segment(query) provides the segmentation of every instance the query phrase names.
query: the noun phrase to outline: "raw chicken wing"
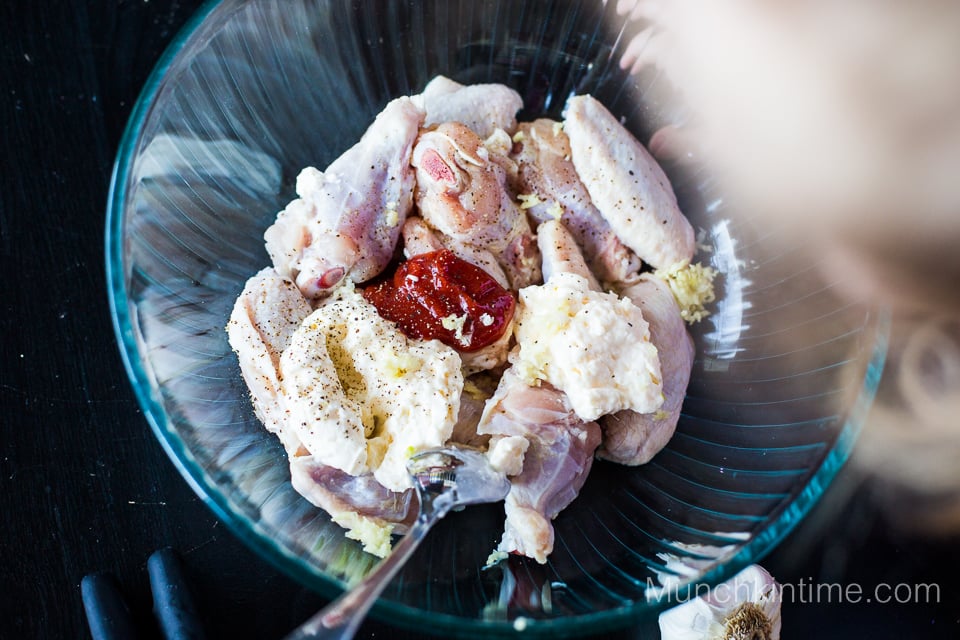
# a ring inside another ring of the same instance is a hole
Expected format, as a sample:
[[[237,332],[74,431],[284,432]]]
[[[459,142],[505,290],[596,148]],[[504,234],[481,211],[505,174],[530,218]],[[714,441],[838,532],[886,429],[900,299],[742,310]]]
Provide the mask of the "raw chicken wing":
[[[512,288],[517,289],[540,280],[540,256],[526,216],[513,201],[506,189],[506,172],[499,163],[491,161],[489,153],[478,136],[463,124],[449,121],[421,135],[414,148],[412,162],[416,170],[416,201],[422,217],[431,228],[456,241],[489,251],[506,272]]]
[[[464,124],[481,138],[486,139],[497,129],[502,129],[511,134],[517,128],[516,114],[522,107],[522,98],[517,92],[502,84],[485,84],[463,85],[443,76],[437,76],[427,84],[422,94],[413,99],[420,101],[426,113],[425,126],[450,122],[459,122]]]
[[[282,277],[269,266],[250,278],[236,301],[227,326],[228,340],[238,357],[241,373],[250,392],[255,412],[268,431],[277,434],[289,455],[295,455],[302,445],[294,430],[288,428],[279,372],[280,358],[300,324],[311,312],[310,306],[292,281]]]
[[[592,202],[572,163],[569,140],[560,123],[549,119],[539,119],[531,123],[520,123],[514,149],[510,156],[518,165],[514,190],[525,197],[524,206],[529,216],[540,223],[558,217],[574,237],[592,271],[603,282],[618,283],[630,280],[640,270],[641,262],[620,240]]]
[[[642,259],[657,268],[668,268],[691,260],[695,251],[695,235],[692,227],[680,210],[673,190],[664,172],[649,153],[617,120],[603,105],[591,96],[583,95],[570,98],[566,104],[564,129],[569,138],[572,161],[594,204],[622,241]]]
[[[515,448],[515,440],[521,438],[527,441],[517,455],[522,455],[522,470],[511,478],[511,489],[505,500],[506,520],[504,534],[498,549],[504,552],[517,552],[543,563],[553,549],[554,537],[552,519],[576,497],[590,470],[595,450],[600,445],[601,433],[598,423],[578,417],[566,394],[543,380],[532,386],[511,367],[503,375],[493,397],[489,402],[477,430],[479,434],[491,434],[491,457],[499,460],[501,443]],[[538,243],[543,256],[544,269],[549,277],[562,273],[585,274],[583,281],[595,283],[573,239],[558,219],[538,227]]]
[[[602,289],[587,264],[577,245],[573,236],[561,220],[553,219],[539,225],[537,229],[537,238],[543,259],[542,267],[544,278],[548,283],[553,275],[561,273],[570,273],[582,277],[586,282],[590,290],[597,291]]]
[[[369,473],[353,476],[333,467],[321,464],[311,455],[290,457],[291,483],[294,489],[313,504],[327,512],[336,523],[348,530],[347,536],[362,540],[366,551],[382,557],[390,550],[390,534],[405,533],[416,517],[414,493],[412,488],[400,493],[386,489]],[[355,535],[353,531],[364,531],[366,535]],[[370,531],[378,531],[371,536]]]
[[[595,450],[600,443],[601,431],[596,422],[586,422],[580,419],[569,405],[564,394],[545,383],[538,387],[529,386],[508,368],[502,377],[494,397],[489,401],[477,433],[493,435],[491,451],[496,450],[498,439],[521,438],[527,441],[521,472],[511,477],[511,488],[505,500],[506,517],[504,534],[498,549],[507,553],[516,552],[544,563],[554,544],[553,518],[576,498],[590,470]]]
[[[412,149],[425,113],[409,98],[403,97],[389,103],[357,144],[338,158],[323,172],[308,167],[297,178],[297,192],[300,198],[291,202],[265,234],[266,246],[277,272],[294,280],[307,298],[324,296],[346,276],[355,282],[363,282],[378,274],[392,258],[403,222],[413,203],[414,174],[410,164]]]
[[[664,402],[659,410],[645,414],[627,410],[601,417],[599,421],[604,433],[603,443],[598,451],[598,457],[628,465],[645,464],[668,443],[675,430],[688,384],[694,357],[694,345],[673,295],[668,286],[652,274],[644,274],[637,283],[622,292],[640,307],[649,326],[651,342],[658,348],[663,386]]]

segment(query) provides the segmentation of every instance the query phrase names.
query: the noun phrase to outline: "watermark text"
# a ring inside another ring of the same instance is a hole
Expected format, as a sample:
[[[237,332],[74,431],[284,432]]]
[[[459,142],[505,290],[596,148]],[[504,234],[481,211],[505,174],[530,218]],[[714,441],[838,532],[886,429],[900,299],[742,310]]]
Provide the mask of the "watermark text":
[[[818,582],[811,578],[801,579],[796,582],[781,584],[767,594],[766,599],[775,599],[782,603],[817,604],[859,604],[863,603],[896,604],[935,604],[941,602],[941,586],[937,583],[882,583],[866,586],[859,583]],[[675,601],[684,602],[702,597],[719,607],[757,599],[758,585],[753,581],[740,582],[735,578],[712,589],[703,584],[691,585],[677,589]],[[655,589],[659,588],[648,579],[648,587]]]

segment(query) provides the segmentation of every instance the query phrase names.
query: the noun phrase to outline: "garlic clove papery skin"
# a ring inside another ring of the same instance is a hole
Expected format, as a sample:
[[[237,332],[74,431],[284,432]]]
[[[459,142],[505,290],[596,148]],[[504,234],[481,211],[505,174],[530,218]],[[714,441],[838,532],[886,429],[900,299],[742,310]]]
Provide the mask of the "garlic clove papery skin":
[[[779,640],[781,627],[781,587],[767,571],[758,565],[751,565],[726,582],[715,587],[705,596],[692,599],[662,613],[659,618],[661,640]]]

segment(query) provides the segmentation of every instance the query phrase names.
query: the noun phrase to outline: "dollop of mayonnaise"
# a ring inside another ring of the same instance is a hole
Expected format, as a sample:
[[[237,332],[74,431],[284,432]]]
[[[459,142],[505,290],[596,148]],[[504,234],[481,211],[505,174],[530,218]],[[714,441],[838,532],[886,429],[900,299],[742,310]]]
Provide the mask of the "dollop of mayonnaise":
[[[593,291],[584,277],[571,273],[560,272],[553,275],[547,283],[520,289],[515,331],[519,346],[509,357],[516,371],[527,384],[536,385],[544,381],[565,392],[575,412],[584,420],[594,420],[603,415],[626,409],[644,413],[656,411],[663,403],[662,384],[658,351],[650,341],[649,327],[640,309],[629,300],[612,293]]]
[[[301,323],[280,359],[283,393],[290,421],[305,448],[321,462],[356,476],[369,471],[387,489],[402,491],[412,486],[405,465],[410,456],[425,449],[442,446],[449,438],[458,413],[463,384],[460,358],[456,351],[436,340],[422,341],[408,339],[394,324],[381,316],[348,282]]]

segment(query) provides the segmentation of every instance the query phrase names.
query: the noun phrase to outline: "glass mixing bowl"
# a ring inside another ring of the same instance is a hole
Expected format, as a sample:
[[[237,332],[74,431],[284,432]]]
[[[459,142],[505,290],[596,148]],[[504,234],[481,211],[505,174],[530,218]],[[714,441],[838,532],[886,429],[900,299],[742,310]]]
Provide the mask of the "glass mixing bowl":
[[[521,92],[526,104],[520,118],[559,115],[567,96],[592,92],[643,141],[659,128],[683,120],[683,105],[656,74],[627,75],[616,62],[636,29],[602,2],[444,0],[382,3],[371,0],[226,0],[205,5],[175,41],[147,83],[122,141],[110,197],[107,228],[107,268],[117,334],[134,388],[153,429],[182,474],[237,536],[296,579],[331,596],[376,561],[291,488],[283,447],[257,422],[224,329],[233,303],[247,278],[269,263],[261,234],[293,195],[294,178],[305,165],[323,168],[356,140],[390,98],[418,92],[438,72],[463,82],[504,82]],[[556,519],[556,547],[546,566],[514,559],[490,570],[483,567],[502,530],[502,506],[474,507],[448,517],[385,593],[373,613],[399,624],[454,635],[593,633],[633,623],[677,600],[683,585],[715,584],[762,557],[806,514],[846,459],[874,392],[885,356],[886,314],[840,297],[796,241],[730,210],[720,185],[695,165],[665,165],[681,204],[707,247],[699,256],[719,272],[713,315],[693,327],[698,352],[681,420],[672,441],[651,463],[634,469],[598,461],[579,498]]]

